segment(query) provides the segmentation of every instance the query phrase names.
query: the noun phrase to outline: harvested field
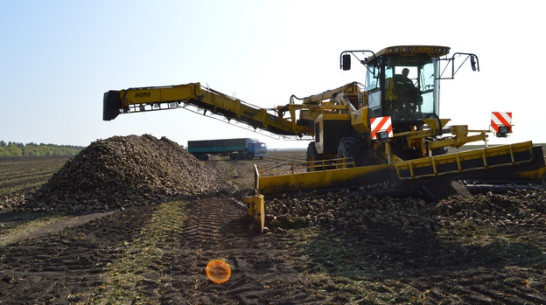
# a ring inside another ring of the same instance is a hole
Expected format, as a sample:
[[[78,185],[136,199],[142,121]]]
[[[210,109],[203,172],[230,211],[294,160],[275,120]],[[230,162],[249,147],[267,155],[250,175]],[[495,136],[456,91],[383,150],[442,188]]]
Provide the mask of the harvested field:
[[[195,163],[191,155],[181,154],[176,162],[186,163],[186,167],[170,167],[181,176],[201,170],[203,179],[185,180],[189,186],[202,186],[209,190],[192,192],[154,179],[169,173],[150,170],[140,174],[158,188],[147,187],[147,193],[123,201],[118,193],[109,195],[99,193],[99,205],[91,201],[93,193],[77,192],[51,183],[73,176],[73,169],[66,165],[43,186],[55,199],[55,208],[36,208],[36,202],[0,211],[0,304],[502,304],[546,304],[546,193],[541,190],[447,198],[439,202],[426,202],[413,198],[399,199],[370,197],[362,190],[346,190],[301,196],[286,196],[266,201],[270,233],[258,234],[249,229],[252,223],[237,203],[253,183],[253,163],[269,164],[280,159],[297,159],[302,152],[273,152],[269,159],[250,161],[231,161],[220,159]],[[231,278],[223,284],[215,284],[206,278],[205,269],[208,262],[217,258],[225,260],[232,269]],[[141,146],[162,148],[161,140],[140,137],[116,140]],[[142,157],[126,168],[133,171],[160,160],[159,156],[148,159]],[[110,193],[117,187],[132,189],[137,186],[124,181],[107,189]],[[74,205],[90,205],[89,213],[80,208],[74,215]],[[218,186],[218,180],[229,179],[228,187]],[[88,164],[96,164],[100,154],[93,156]],[[103,209],[109,197],[113,201],[108,210]],[[47,206],[47,195],[39,199]],[[125,171],[116,168],[117,178]]]
[[[55,173],[59,170],[68,159],[68,157],[5,157],[0,159],[0,210],[11,207],[24,200],[24,194],[32,191],[36,189],[44,183]]]

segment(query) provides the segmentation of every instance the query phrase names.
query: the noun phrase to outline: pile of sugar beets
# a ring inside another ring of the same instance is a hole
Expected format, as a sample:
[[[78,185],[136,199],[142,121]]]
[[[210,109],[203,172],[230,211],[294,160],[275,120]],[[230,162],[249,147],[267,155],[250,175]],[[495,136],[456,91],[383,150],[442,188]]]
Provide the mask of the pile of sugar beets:
[[[80,212],[153,204],[173,198],[216,193],[229,187],[229,183],[225,184],[223,172],[205,165],[176,143],[164,137],[159,139],[150,135],[115,136],[104,140],[96,140],[70,160],[40,188],[27,199],[24,209],[31,210],[50,210]]]

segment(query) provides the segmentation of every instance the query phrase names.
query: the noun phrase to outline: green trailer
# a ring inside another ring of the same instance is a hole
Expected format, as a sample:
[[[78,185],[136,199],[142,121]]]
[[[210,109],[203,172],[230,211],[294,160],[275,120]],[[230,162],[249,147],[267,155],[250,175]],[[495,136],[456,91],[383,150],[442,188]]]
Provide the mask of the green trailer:
[[[200,140],[188,141],[188,151],[198,158],[200,160],[208,160],[210,155],[228,156],[233,160],[260,158],[260,159],[266,156],[267,152],[266,144],[255,139],[245,138],[234,138],[232,139]]]

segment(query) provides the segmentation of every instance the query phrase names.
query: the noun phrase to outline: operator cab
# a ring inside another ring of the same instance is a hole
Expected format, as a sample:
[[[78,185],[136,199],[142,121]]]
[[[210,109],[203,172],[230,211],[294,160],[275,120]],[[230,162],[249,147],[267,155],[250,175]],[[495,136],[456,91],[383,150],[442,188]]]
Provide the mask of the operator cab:
[[[386,48],[376,53],[369,51],[347,51],[342,54],[342,68],[346,70],[350,69],[350,56],[357,52],[370,56],[359,61],[366,67],[366,80],[364,85],[367,96],[370,117],[377,117],[390,116],[394,125],[401,129],[409,129],[413,126],[419,126],[423,124],[422,118],[439,117],[439,103],[440,57],[448,54],[451,48],[436,46],[395,46]]]

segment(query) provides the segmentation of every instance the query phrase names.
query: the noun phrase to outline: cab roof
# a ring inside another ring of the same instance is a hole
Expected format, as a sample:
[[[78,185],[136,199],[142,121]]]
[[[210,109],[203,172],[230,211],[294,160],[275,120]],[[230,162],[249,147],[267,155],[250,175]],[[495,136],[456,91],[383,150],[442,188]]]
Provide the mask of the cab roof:
[[[406,56],[410,56],[418,54],[425,54],[431,57],[438,57],[443,56],[449,54],[450,48],[445,46],[423,45],[399,45],[387,47],[381,50],[375,54],[375,57],[379,57],[379,56],[396,54]]]

